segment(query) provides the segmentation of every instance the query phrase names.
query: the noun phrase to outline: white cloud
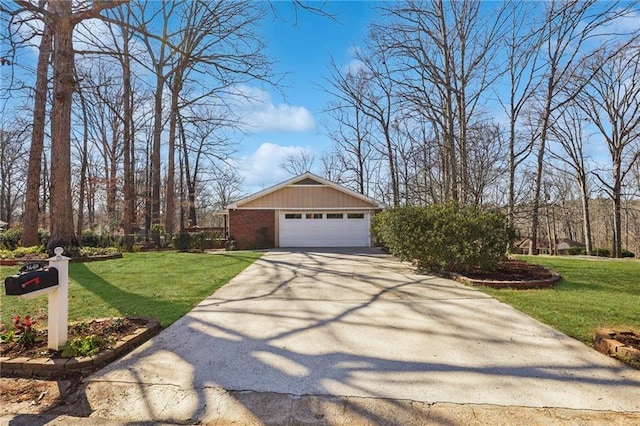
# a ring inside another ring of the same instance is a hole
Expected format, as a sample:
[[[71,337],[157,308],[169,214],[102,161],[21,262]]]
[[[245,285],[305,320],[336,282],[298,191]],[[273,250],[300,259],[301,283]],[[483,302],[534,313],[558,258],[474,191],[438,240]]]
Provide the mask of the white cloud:
[[[366,72],[367,70],[365,65],[361,60],[357,59],[353,59],[345,66],[344,71],[349,74],[353,75],[357,75],[361,72]]]
[[[241,85],[235,87],[235,93],[231,96],[235,111],[241,121],[243,129],[250,132],[272,131],[289,132],[303,132],[313,130],[316,125],[315,121],[311,113],[307,109],[302,106],[296,106],[285,104],[274,104],[269,93],[258,88]]]
[[[307,148],[299,146],[282,146],[272,143],[267,142],[261,144],[256,151],[252,154],[239,160],[240,172],[244,179],[244,185],[248,192],[252,193],[273,185],[274,185],[293,177],[279,166],[288,155],[294,155],[303,151],[311,151]]]

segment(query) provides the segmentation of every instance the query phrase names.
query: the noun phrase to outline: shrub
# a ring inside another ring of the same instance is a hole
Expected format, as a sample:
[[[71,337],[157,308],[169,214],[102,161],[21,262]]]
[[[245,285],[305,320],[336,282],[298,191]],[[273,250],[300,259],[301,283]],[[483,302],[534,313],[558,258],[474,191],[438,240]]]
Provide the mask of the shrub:
[[[191,250],[194,251],[204,251],[209,249],[218,248],[218,243],[220,236],[217,232],[195,232],[193,233],[180,233],[175,235],[173,241],[173,247],[178,251],[182,252]]]
[[[82,245],[93,247],[100,247],[101,237],[101,236],[97,234],[90,230],[84,230],[81,237]]]
[[[634,258],[635,256],[636,255],[632,252],[626,249],[623,249],[621,253],[621,257],[626,258]]]
[[[416,261],[420,267],[438,271],[465,271],[475,267],[487,270],[494,269],[498,262],[505,258],[507,246],[515,240],[515,232],[507,226],[504,215],[494,211],[483,211],[473,207],[462,207],[454,203],[436,204],[424,207],[403,207],[385,211],[374,217],[373,232],[390,250],[395,255],[403,260]]]
[[[50,238],[50,234],[49,231],[39,229],[38,232],[39,243],[41,247],[46,247],[48,243]]]
[[[20,246],[22,235],[22,227],[19,226],[10,228],[0,233],[0,248],[3,248],[7,250],[14,250]]]
[[[182,232],[177,235],[174,239],[173,245],[177,251],[181,252],[185,252],[189,250],[190,246],[191,239],[189,234],[187,233]]]
[[[120,238],[109,235],[102,234],[98,234],[90,230],[85,230],[82,234],[82,245],[84,246],[105,248],[117,245],[121,245]]]
[[[82,356],[90,356],[100,351],[104,347],[108,345],[109,341],[97,335],[89,335],[89,336],[73,338],[68,341],[62,349],[61,357],[66,358]]]
[[[20,247],[22,243],[23,230],[20,224],[4,231],[0,232],[0,249],[8,250],[10,251]],[[47,245],[49,238],[49,232],[41,229],[38,229],[38,235],[39,245],[43,247]]]
[[[567,254],[570,255],[585,255],[586,253],[586,249],[583,247],[569,247],[571,248],[567,249]]]
[[[602,257],[610,257],[610,253],[611,253],[610,249],[606,248],[600,248],[596,247],[592,249],[592,255]]]
[[[115,247],[83,247],[79,249],[79,257],[92,256],[107,256],[116,254],[120,252],[119,248]]]
[[[44,254],[43,250],[41,246],[33,246],[31,247],[19,247],[13,250],[10,257],[15,258],[22,258],[31,255],[37,255]]]

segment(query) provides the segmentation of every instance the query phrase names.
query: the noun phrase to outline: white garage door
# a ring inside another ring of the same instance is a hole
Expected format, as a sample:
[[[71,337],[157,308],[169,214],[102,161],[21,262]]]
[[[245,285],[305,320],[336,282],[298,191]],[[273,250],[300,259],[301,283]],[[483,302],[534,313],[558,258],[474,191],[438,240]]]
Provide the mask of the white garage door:
[[[370,223],[370,214],[366,212],[281,212],[279,219],[279,247],[370,247],[369,229]]]

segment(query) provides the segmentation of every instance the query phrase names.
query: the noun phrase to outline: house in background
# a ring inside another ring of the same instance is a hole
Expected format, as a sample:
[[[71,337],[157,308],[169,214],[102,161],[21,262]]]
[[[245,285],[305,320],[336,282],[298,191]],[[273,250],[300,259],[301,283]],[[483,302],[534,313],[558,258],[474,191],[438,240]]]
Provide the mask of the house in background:
[[[281,247],[371,247],[370,227],[372,215],[383,207],[377,201],[308,172],[249,196],[227,206],[224,214],[228,216],[227,221],[229,239],[235,240],[236,249],[259,249]]]
[[[575,248],[580,248],[585,249],[585,244],[580,242],[579,242],[566,238],[558,240],[556,245],[557,255],[568,255],[570,249]]]
[[[556,253],[552,254],[562,255],[568,255],[571,248],[577,248],[575,247],[583,248],[585,247],[584,243],[577,242],[567,238],[563,238],[558,240],[556,244]],[[530,238],[526,238],[515,243],[513,251],[517,254],[529,254],[529,247],[531,240]],[[538,254],[551,254],[551,249],[547,240],[538,239],[537,244]]]

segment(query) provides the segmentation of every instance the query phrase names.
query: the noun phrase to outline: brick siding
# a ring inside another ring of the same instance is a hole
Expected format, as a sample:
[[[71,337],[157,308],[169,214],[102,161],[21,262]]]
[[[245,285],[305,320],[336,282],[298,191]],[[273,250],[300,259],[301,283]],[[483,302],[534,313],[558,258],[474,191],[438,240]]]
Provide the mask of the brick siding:
[[[236,239],[235,247],[240,250],[253,249],[263,249],[275,247],[275,214],[274,210],[245,210],[239,209],[229,211],[229,223],[230,237]]]

